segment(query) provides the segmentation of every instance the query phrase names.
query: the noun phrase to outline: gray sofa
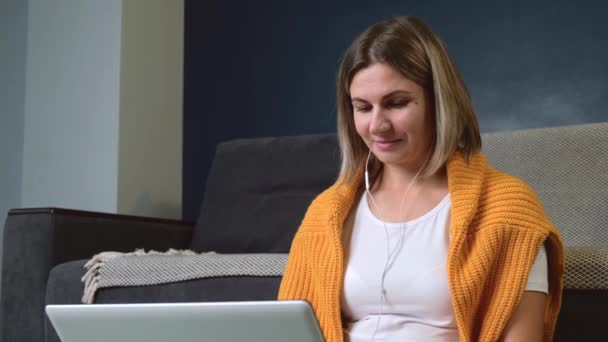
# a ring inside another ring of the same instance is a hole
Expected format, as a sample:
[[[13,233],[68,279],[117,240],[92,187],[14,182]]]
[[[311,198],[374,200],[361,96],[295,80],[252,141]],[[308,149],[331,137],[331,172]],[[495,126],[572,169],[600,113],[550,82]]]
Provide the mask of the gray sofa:
[[[44,313],[45,304],[79,303],[83,290],[82,277],[85,260],[102,250],[131,251],[137,248],[164,250],[172,248],[223,253],[287,253],[293,236],[311,200],[334,181],[338,169],[339,155],[335,134],[236,140],[219,144],[208,179],[199,218],[196,223],[51,208],[11,210],[5,224],[2,275],[2,342],[54,342],[58,340]],[[483,135],[483,144],[490,163],[500,169],[524,178],[538,193],[549,216],[561,232],[567,248],[566,288],[555,341],[595,340],[605,336],[604,327],[608,303],[608,123],[595,124],[528,130]],[[204,279],[155,286],[100,289],[95,303],[169,302],[255,300],[275,299],[281,277],[247,277],[241,276]]]

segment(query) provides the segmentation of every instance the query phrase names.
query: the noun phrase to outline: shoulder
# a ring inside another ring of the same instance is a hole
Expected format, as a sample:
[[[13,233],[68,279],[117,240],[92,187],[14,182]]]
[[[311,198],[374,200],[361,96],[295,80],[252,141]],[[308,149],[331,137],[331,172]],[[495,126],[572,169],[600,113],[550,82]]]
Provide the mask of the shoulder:
[[[298,232],[318,232],[335,231],[339,233],[343,224],[355,202],[358,195],[358,183],[345,184],[345,183],[337,182],[319,194],[310,204],[304,216],[302,223]]]
[[[488,216],[494,219],[512,226],[531,228],[537,230],[539,229],[545,231],[554,229],[551,224],[539,199],[533,188],[522,179],[512,175],[508,174],[486,165],[484,182],[480,196],[478,213],[484,216]]]
[[[332,216],[333,209],[336,205],[337,198],[336,189],[336,185],[333,185],[326,189],[316,196],[310,204],[307,209],[299,229],[298,233],[327,231],[330,225],[330,220]]]
[[[492,166],[486,165],[485,170],[485,180],[482,194],[488,196],[512,199],[515,200],[531,200],[538,199],[532,187],[520,178],[506,173],[496,169]]]

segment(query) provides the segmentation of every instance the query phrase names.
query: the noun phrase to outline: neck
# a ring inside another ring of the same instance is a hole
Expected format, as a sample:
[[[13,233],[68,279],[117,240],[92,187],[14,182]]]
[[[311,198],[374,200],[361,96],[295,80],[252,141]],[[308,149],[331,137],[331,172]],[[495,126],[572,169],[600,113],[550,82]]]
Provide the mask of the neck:
[[[408,187],[412,182],[420,169],[408,169],[392,166],[384,165],[379,178],[378,190],[397,191],[402,191]],[[422,176],[420,173],[412,186],[419,187],[432,187],[441,186],[447,184],[447,172],[445,166],[430,176]]]

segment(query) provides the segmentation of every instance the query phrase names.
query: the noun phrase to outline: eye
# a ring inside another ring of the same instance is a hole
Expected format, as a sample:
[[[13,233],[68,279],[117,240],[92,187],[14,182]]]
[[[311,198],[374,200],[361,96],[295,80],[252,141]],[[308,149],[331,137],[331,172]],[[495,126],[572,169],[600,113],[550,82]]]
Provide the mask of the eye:
[[[394,108],[401,108],[407,106],[407,105],[409,102],[409,100],[394,100],[388,103],[388,105],[389,107]]]
[[[369,106],[354,106],[356,112],[358,112],[365,113],[370,111],[371,109],[371,107]]]

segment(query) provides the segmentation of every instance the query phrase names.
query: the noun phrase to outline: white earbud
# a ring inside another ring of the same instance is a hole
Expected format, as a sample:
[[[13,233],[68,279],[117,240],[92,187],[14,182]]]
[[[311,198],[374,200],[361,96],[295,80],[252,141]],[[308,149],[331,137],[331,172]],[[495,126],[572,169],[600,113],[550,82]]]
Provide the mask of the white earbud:
[[[370,148],[366,162],[365,167],[365,179],[366,191],[369,192],[370,190],[370,185],[368,169],[368,165],[371,154],[371,148]]]

